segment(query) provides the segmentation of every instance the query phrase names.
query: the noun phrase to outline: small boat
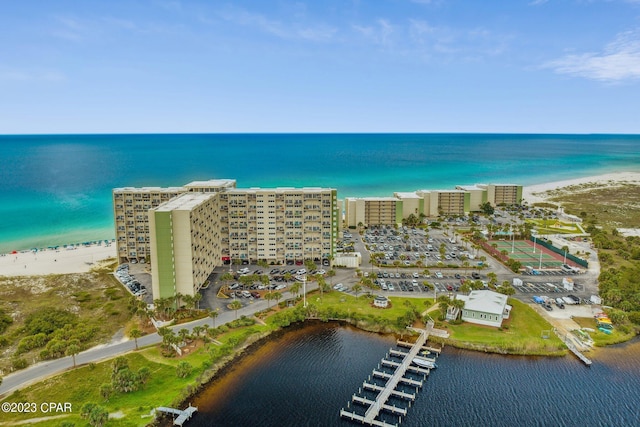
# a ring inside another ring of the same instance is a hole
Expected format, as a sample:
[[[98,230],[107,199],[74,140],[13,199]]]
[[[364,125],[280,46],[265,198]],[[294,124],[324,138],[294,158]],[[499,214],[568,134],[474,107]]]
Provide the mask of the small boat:
[[[412,359],[412,363],[420,367],[431,369],[433,369],[437,368],[437,366],[435,362],[425,359],[416,357]]]

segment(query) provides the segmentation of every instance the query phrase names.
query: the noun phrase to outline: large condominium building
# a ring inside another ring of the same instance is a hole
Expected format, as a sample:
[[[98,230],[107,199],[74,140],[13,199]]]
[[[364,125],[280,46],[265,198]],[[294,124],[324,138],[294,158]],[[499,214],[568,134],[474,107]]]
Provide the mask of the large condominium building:
[[[425,215],[429,217],[436,217],[440,215],[464,215],[470,211],[470,194],[462,190],[422,190],[415,192],[424,198],[424,203]]]
[[[366,198],[345,198],[345,216],[347,227],[355,227],[361,224],[364,226],[381,225],[395,225],[402,222],[403,209],[402,208],[402,201],[394,197],[370,197]]]
[[[118,258],[120,262],[139,261],[150,261],[150,241],[148,211],[182,194],[189,192],[216,192],[236,187],[236,181],[227,179],[217,179],[219,180],[199,181],[193,182],[181,187],[171,187],[167,188],[151,187],[133,188],[135,187],[117,188],[113,190],[113,204]]]
[[[116,221],[116,233],[122,232],[122,239],[117,239],[120,261],[141,260],[151,261],[154,296],[163,297],[179,293],[193,295],[205,284],[208,276],[216,266],[233,261],[254,263],[260,260],[276,263],[302,261],[309,259],[319,262],[335,257],[335,240],[337,236],[339,214],[336,190],[323,188],[285,188],[265,189],[259,188],[237,189],[233,180],[214,180],[191,183],[171,190],[152,188],[114,190],[114,211],[119,212],[119,203],[126,205],[128,200],[150,200],[147,204],[141,203],[138,213],[140,228],[135,230],[136,220],[131,225],[134,233],[130,235],[125,211],[122,219]],[[161,198],[155,194],[167,194]]]

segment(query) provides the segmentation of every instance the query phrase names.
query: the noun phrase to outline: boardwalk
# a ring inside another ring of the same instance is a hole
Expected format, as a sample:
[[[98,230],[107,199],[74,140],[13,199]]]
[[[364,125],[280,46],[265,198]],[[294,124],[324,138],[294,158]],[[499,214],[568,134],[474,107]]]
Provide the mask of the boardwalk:
[[[184,410],[175,409],[175,408],[164,407],[160,407],[156,408],[157,411],[171,414],[175,416],[177,415],[173,422],[174,425],[182,426],[185,422],[191,418],[196,411],[197,413],[197,407],[192,407],[194,406],[189,405],[189,407]]]

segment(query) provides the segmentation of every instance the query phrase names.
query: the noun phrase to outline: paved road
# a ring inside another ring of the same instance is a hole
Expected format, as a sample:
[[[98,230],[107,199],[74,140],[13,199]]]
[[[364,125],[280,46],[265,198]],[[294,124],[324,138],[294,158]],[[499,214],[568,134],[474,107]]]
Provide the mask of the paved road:
[[[62,372],[73,367],[71,356],[59,359],[42,362],[3,377],[3,381],[0,387],[0,396]],[[135,340],[123,340],[123,341],[97,346],[76,355],[76,364],[80,365],[111,358],[135,350]],[[268,308],[269,302],[265,300],[255,300],[238,311],[237,316],[251,316],[257,312]],[[175,331],[185,328],[191,330],[196,326],[201,326],[205,324],[213,325],[211,317],[170,327]],[[137,338],[139,347],[160,343],[163,339],[156,333]],[[216,326],[228,323],[236,319],[236,313],[232,311],[221,311],[215,322]],[[317,283],[307,283],[307,291],[317,288]],[[283,293],[283,299],[294,297],[288,292]],[[270,302],[271,307],[277,302]]]

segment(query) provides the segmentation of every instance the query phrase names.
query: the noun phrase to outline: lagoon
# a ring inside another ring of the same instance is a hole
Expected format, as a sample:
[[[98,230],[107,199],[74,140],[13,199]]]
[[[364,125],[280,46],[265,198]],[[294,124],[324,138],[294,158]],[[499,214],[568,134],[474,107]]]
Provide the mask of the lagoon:
[[[640,387],[640,341],[636,340],[599,351],[592,367],[588,368],[572,356],[560,358],[518,357],[478,353],[446,347],[438,361],[438,368],[432,372],[401,425],[411,427],[434,426],[516,425],[591,426],[635,426],[640,415],[636,400]],[[317,322],[294,326],[283,331],[232,364],[222,375],[212,381],[191,403],[199,408],[199,412],[189,423],[189,427],[254,425],[267,426],[343,426],[356,425],[339,418],[339,410],[344,407],[395,341],[393,337],[374,334],[332,323]]]

